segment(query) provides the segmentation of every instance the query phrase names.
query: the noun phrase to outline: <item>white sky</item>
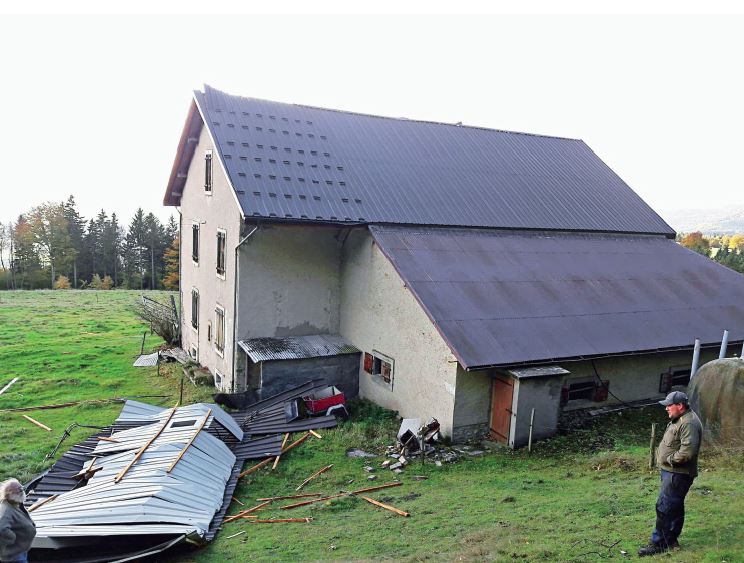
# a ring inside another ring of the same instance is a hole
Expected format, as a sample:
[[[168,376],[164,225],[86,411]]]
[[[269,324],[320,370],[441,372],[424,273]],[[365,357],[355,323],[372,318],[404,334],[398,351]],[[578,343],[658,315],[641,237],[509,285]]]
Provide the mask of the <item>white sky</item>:
[[[394,15],[302,16],[290,6],[283,15],[152,15],[168,5],[155,1],[127,3],[127,12],[147,15],[67,16],[44,15],[14,16],[0,4],[0,99],[2,106],[0,221],[8,221],[37,203],[74,196],[87,219],[103,207],[128,223],[138,205],[165,218],[176,210],[162,207],[162,199],[193,90],[207,83],[228,93],[399,117],[422,119],[581,138],[662,216],[680,208],[709,208],[742,204],[744,136],[744,20],[741,15],[701,16],[702,4],[676,1],[676,13],[695,13],[699,15],[644,15],[659,10],[659,2],[624,2],[624,13],[642,10],[643,16],[515,16],[494,14],[476,15],[484,5],[464,4],[469,15],[454,15],[450,3],[428,2],[429,9],[444,15],[407,15],[386,0],[375,4],[377,13],[392,11]],[[234,3],[183,3],[193,14],[217,7],[222,14],[245,9]],[[545,13],[548,5],[504,3],[500,11]],[[97,5],[76,1],[68,13],[85,13]],[[36,3],[35,13],[48,14],[60,4]],[[708,3],[720,14],[733,6],[728,2]],[[574,1],[569,12],[580,13],[585,5]],[[333,4],[322,4],[324,12],[333,13]]]

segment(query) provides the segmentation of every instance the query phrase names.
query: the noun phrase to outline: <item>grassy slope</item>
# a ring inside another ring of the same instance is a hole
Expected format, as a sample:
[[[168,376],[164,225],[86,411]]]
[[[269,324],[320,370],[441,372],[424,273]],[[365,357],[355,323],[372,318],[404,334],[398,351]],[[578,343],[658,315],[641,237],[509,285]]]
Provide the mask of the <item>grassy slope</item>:
[[[657,476],[645,468],[649,422],[663,422],[663,412],[653,409],[605,419],[594,428],[539,444],[533,454],[503,450],[441,468],[431,465],[410,467],[400,478],[404,486],[369,494],[412,513],[405,519],[351,497],[290,511],[273,508],[261,512],[267,516],[314,516],[311,524],[252,525],[241,521],[227,524],[214,543],[201,550],[181,553],[169,559],[211,562],[255,560],[400,559],[406,561],[496,560],[597,561],[609,553],[599,542],[616,545],[610,553],[613,559],[621,558],[620,548],[632,553],[647,537],[653,523]],[[22,379],[0,398],[0,408],[140,394],[171,395],[167,402],[175,402],[179,378],[170,374],[157,379],[154,368],[131,368],[131,362],[139,350],[143,327],[128,311],[137,293],[117,292],[0,293],[0,388],[15,375]],[[289,453],[274,472],[265,469],[245,479],[235,496],[251,507],[257,497],[288,494],[308,475],[331,462],[335,467],[305,488],[309,492],[333,493],[392,481],[393,473],[377,469],[378,480],[368,484],[363,465],[379,466],[383,457],[370,461],[346,458],[344,451],[351,446],[381,452],[396,432],[396,423],[374,409],[367,409],[356,422],[303,445]],[[743,463],[740,457],[707,451],[702,460],[703,471],[688,497],[688,519],[682,539],[683,549],[666,558],[671,561],[744,561]],[[44,455],[55,445],[65,427],[74,421],[84,424],[109,424],[119,411],[120,405],[87,406],[28,413],[54,429],[49,434],[13,414],[0,414],[0,479],[13,475],[26,479],[42,468]],[[209,393],[186,386],[187,397],[203,400]],[[63,450],[91,431],[78,429],[65,443]],[[413,481],[415,474],[428,475],[427,481]],[[146,349],[160,343],[148,337]],[[232,538],[227,537],[244,529],[248,533]]]

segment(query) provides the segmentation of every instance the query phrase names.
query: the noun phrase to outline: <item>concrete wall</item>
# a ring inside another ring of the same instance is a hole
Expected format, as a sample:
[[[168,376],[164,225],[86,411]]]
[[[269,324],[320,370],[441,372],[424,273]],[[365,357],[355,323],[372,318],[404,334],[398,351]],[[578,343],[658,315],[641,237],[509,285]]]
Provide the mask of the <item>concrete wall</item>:
[[[181,202],[181,247],[182,347],[187,352],[194,346],[198,351],[198,361],[213,373],[218,372],[223,376],[222,389],[229,389],[232,375],[233,299],[235,266],[234,249],[239,241],[242,217],[235,195],[218,161],[217,152],[212,145],[206,127],[203,127],[188,173]],[[225,309],[225,341],[224,354],[220,355],[214,345],[215,323],[215,308],[218,304]],[[226,231],[226,271],[224,277],[216,274],[217,247],[216,238],[218,229]],[[213,188],[210,196],[204,189],[205,149],[213,149]],[[191,288],[199,289],[199,329],[194,329],[191,324]],[[192,225],[196,221],[200,226],[199,264],[194,264],[192,260]],[[207,340],[207,322],[212,324],[212,341]]]
[[[361,350],[368,352],[376,351],[394,359],[393,389],[379,377],[360,370],[360,394],[382,406],[399,412],[401,416],[426,419],[433,417],[438,419],[445,435],[452,435],[457,377],[457,362],[448,347],[393,267],[365,230],[354,230],[344,244],[341,269],[341,297],[340,334]]]
[[[327,385],[334,385],[344,392],[347,399],[357,396],[358,392],[360,355],[356,353],[336,356],[312,358],[297,360],[279,360],[262,362],[261,371],[262,384],[260,394],[263,399],[285,391],[313,379],[324,379]]]
[[[530,421],[532,408],[535,409],[533,429],[533,441],[549,437],[555,434],[561,409],[560,404],[562,385],[562,378],[556,377],[541,377],[516,380],[512,408],[512,421],[509,439],[509,446],[514,447],[521,447],[528,443]]]
[[[466,372],[458,363],[457,368],[456,391],[453,425],[453,440],[460,442],[481,436],[488,432],[490,424],[490,415],[492,395],[491,386],[492,374],[491,370]]]
[[[237,334],[238,340],[260,337],[300,336],[316,334],[336,334],[339,328],[340,274],[340,243],[337,237],[341,229],[335,228],[262,225],[240,249]]]

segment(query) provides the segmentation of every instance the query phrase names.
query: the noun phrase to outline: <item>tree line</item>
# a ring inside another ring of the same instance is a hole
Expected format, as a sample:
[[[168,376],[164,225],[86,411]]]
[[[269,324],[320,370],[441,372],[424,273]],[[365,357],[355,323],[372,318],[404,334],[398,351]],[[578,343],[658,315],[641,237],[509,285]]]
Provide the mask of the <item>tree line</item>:
[[[744,234],[724,235],[711,235],[707,236],[698,231],[680,234],[677,235],[677,241],[682,245],[740,273],[744,273]]]
[[[0,289],[86,288],[107,289],[115,288],[144,289],[178,289],[178,225],[172,215],[164,225],[152,212],[146,214],[139,208],[127,228],[121,225],[116,213],[109,214],[103,209],[94,217],[87,220],[78,212],[74,198],[72,195],[63,203],[48,202],[34,207],[14,220],[4,224],[0,221]]]

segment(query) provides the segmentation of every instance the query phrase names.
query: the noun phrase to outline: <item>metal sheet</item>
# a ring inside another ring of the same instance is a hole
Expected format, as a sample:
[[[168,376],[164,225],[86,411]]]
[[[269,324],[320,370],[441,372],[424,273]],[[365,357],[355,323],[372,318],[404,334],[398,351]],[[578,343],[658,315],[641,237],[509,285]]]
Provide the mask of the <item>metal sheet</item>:
[[[545,377],[553,377],[571,374],[568,370],[564,369],[559,366],[544,366],[542,367],[533,367],[518,369],[511,369],[506,372],[511,375],[512,375],[518,379],[523,379]]]
[[[405,281],[464,367],[469,368],[555,361],[566,359],[691,347],[695,337],[707,345],[719,342],[724,328],[730,330],[730,340],[744,340],[744,277],[661,236],[512,232],[465,229],[426,229],[372,226],[373,237]]]
[[[133,367],[147,367],[156,366],[158,361],[159,353],[155,352],[156,353],[140,355],[133,364]]]
[[[355,347],[341,336],[323,334],[306,336],[275,338],[257,338],[239,341],[239,345],[246,353],[254,363],[261,361],[274,360],[313,358],[358,353],[359,349]]]
[[[582,141],[466,126],[374,116],[232,96],[206,86],[204,92],[195,92],[195,99],[215,142],[245,215],[277,220],[415,224],[658,233],[673,235],[673,230]],[[180,200],[180,183],[173,173],[166,192],[166,205],[177,205]],[[180,151],[173,170],[186,170],[194,152]],[[185,131],[202,125],[199,114],[190,112]]]

